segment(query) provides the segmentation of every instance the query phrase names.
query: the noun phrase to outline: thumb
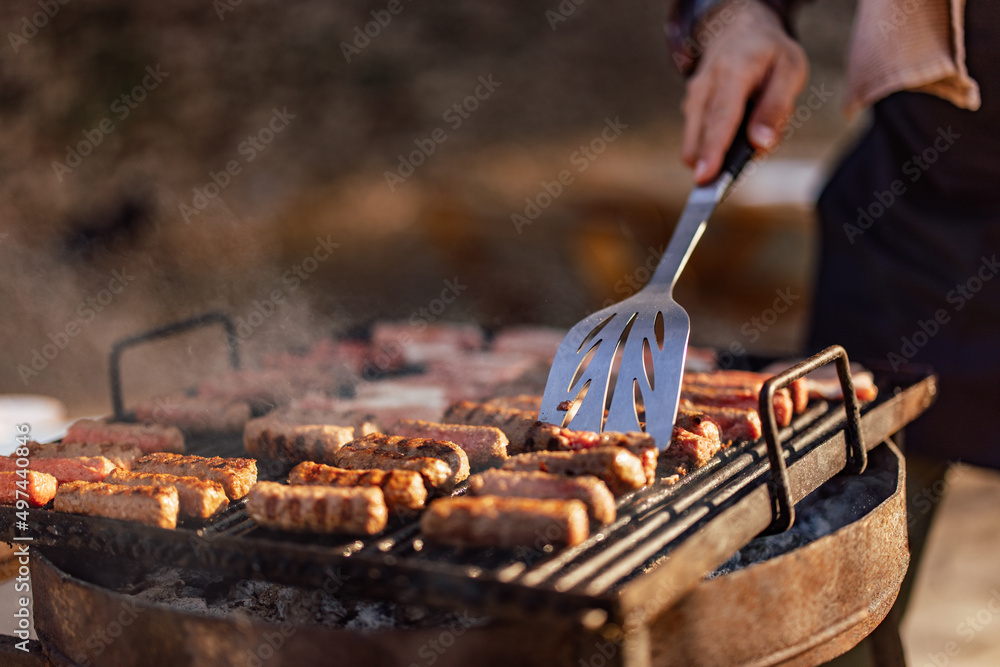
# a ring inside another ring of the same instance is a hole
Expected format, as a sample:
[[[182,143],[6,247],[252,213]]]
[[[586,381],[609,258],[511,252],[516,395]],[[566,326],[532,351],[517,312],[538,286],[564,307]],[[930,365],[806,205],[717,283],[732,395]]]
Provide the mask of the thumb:
[[[762,150],[771,150],[777,145],[782,128],[793,111],[795,99],[805,85],[808,69],[795,66],[784,59],[779,59],[770,75],[762,88],[748,126],[748,138],[755,148]]]

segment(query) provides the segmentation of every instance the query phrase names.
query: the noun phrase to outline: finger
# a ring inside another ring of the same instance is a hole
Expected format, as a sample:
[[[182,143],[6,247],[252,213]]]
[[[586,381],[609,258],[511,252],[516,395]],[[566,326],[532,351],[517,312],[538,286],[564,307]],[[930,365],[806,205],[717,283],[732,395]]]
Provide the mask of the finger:
[[[682,107],[685,118],[682,140],[681,155],[683,162],[694,169],[698,158],[702,135],[704,131],[704,119],[705,105],[711,90],[702,76],[689,80],[687,91]]]
[[[732,143],[743,117],[752,86],[748,80],[737,86],[716,85],[712,98],[708,104],[704,121],[705,128],[700,144],[694,177],[697,184],[704,185],[717,176],[721,168],[725,155]]]
[[[793,111],[795,101],[808,79],[808,63],[804,55],[793,50],[778,57],[769,76],[762,87],[748,126],[748,137],[752,145],[761,150],[771,150],[777,145],[779,134]]]

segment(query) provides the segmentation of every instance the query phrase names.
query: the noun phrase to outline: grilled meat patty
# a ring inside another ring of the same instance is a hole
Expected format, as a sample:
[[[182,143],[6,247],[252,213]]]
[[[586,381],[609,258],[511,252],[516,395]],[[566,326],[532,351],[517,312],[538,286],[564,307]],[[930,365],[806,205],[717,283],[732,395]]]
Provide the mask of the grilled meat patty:
[[[540,471],[569,476],[592,475],[602,480],[613,494],[619,496],[646,485],[646,475],[639,458],[627,450],[619,447],[596,447],[589,449],[575,451],[526,453],[511,458],[501,468],[507,470]]]
[[[430,540],[461,546],[497,546],[502,547],[533,546],[541,550],[546,544],[577,545],[590,535],[586,504],[576,499],[563,500],[478,496],[444,498],[434,501],[420,519],[421,532]]]
[[[317,423],[305,424],[288,421],[280,415],[255,419],[247,423],[244,432],[244,445],[247,453],[257,458],[265,458],[291,462],[313,461],[332,463],[336,452],[345,444],[354,438],[355,431],[354,427]]]
[[[354,534],[375,534],[384,529],[387,522],[388,512],[382,491],[379,487],[345,488],[318,486],[289,486],[266,481],[257,483],[249,493],[246,506],[249,515],[259,524],[265,527],[288,531],[326,533],[339,532]]]
[[[126,469],[130,469],[135,462],[144,455],[136,445],[126,444],[100,443],[57,443],[41,444],[34,442],[28,442],[29,459],[36,461],[43,458],[57,458],[104,457],[117,467]]]
[[[388,431],[394,435],[412,438],[424,438],[451,442],[458,445],[466,452],[471,470],[480,470],[502,464],[508,457],[508,439],[500,429],[492,426],[436,423],[422,420],[400,419]]]
[[[174,487],[156,486],[139,486],[133,487],[103,483],[71,482],[60,486],[56,493],[53,507],[57,511],[133,521],[148,525],[171,529],[175,528],[179,507],[178,492]]]
[[[167,474],[132,472],[117,469],[106,478],[105,483],[127,486],[151,486],[172,487],[177,490],[179,503],[179,514],[183,517],[206,519],[228,508],[228,500],[224,489],[220,483],[189,476],[180,476]]]
[[[240,458],[206,457],[163,453],[155,453],[142,457],[132,468],[133,472],[157,473],[181,476],[192,476],[200,479],[216,481],[222,485],[229,500],[237,500],[245,496],[257,481],[257,468],[254,459]]]
[[[506,497],[564,499],[576,499],[585,503],[591,520],[608,525],[616,519],[616,509],[614,497],[604,482],[593,476],[568,477],[542,472],[529,472],[498,470],[490,470],[469,477],[469,491],[478,496],[486,495]]]
[[[137,446],[144,454],[163,451],[183,454],[185,450],[184,436],[177,427],[152,424],[112,423],[87,419],[82,419],[70,425],[62,443],[108,443]]]
[[[21,473],[12,471],[0,472],[0,504],[9,505],[15,505],[18,499],[26,500],[31,507],[40,507],[45,505],[55,497],[58,483],[55,477],[49,474],[35,471],[28,471]]]
[[[101,455],[93,457],[57,458],[40,458],[29,461],[28,468],[34,471],[49,474],[55,477],[59,484],[72,481],[102,482],[113,471],[118,469],[111,461]],[[0,457],[0,471],[16,471],[18,467],[14,458]]]
[[[427,496],[427,492],[421,475],[417,472],[409,470],[380,470],[376,469],[362,470],[349,470],[312,462],[303,462],[293,468],[288,477],[289,485],[314,485],[338,487],[367,486],[377,487],[382,490],[386,504],[390,510],[401,509],[419,510],[424,508]]]

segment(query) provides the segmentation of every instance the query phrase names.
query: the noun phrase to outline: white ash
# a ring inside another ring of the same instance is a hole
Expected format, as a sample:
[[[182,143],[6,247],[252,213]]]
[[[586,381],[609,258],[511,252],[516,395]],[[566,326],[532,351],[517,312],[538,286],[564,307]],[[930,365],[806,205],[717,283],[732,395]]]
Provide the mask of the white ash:
[[[892,470],[881,470],[860,475],[843,475],[831,479],[797,505],[795,509],[795,522],[788,531],[776,535],[756,537],[706,578],[711,579],[784,554],[827,535],[862,518],[891,494],[896,484],[896,472]]]
[[[468,615],[371,600],[358,600],[321,589],[309,589],[259,580],[234,580],[204,572],[165,567],[151,573],[142,581],[120,591],[144,601],[169,606],[178,610],[216,617],[243,616],[275,623],[287,622],[296,625],[317,625],[367,631],[424,627],[470,626]],[[482,618],[473,620],[473,625],[485,625],[490,619]]]

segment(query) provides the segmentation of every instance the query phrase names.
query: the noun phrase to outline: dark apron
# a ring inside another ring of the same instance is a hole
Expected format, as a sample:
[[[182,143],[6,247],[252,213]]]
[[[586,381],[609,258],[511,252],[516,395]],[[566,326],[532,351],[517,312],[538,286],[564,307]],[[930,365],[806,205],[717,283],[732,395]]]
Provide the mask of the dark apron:
[[[931,365],[940,376],[940,391],[936,405],[907,429],[906,450],[934,457],[1000,468],[1000,88],[1000,3],[969,1],[966,11],[968,69],[981,88],[982,108],[972,113],[933,96],[910,92],[895,93],[875,105],[872,127],[837,169],[818,202],[821,248],[809,345],[814,351],[831,344],[843,344],[852,360],[877,360],[896,366],[906,362]]]

